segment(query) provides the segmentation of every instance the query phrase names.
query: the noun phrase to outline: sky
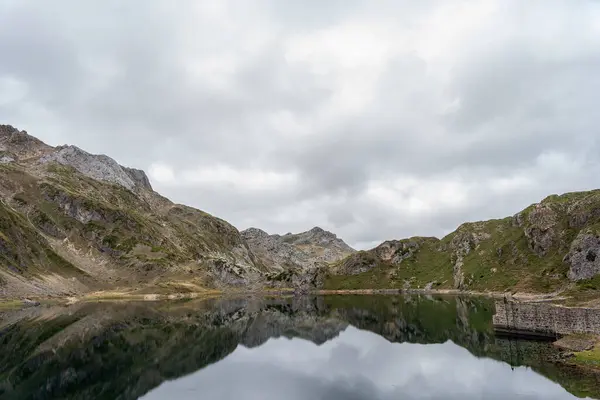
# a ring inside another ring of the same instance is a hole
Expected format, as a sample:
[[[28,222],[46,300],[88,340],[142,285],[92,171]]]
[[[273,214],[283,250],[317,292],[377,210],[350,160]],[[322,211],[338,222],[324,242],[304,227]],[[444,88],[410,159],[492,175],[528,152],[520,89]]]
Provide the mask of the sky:
[[[319,346],[306,340],[281,338],[269,339],[264,345],[254,348],[239,347],[226,358],[187,376],[166,382],[141,398],[145,400],[196,399],[200,398],[270,400],[280,399],[379,400],[404,399],[408,400],[523,399],[576,399],[561,386],[526,367],[511,368],[508,364],[487,358],[476,357],[463,348],[449,341],[441,344],[392,343],[373,333],[349,327],[337,337]]]
[[[253,226],[274,233],[299,232],[318,226],[333,232],[356,248],[371,248],[382,241],[418,235],[440,237],[454,230],[462,222],[507,217],[551,194],[600,188],[600,1],[588,0],[334,0],[324,1],[236,0],[52,1],[0,0],[0,122],[22,129],[52,145],[73,144],[93,153],[106,154],[125,165],[146,170],[156,191],[177,202],[194,206],[227,220],[241,230]]]

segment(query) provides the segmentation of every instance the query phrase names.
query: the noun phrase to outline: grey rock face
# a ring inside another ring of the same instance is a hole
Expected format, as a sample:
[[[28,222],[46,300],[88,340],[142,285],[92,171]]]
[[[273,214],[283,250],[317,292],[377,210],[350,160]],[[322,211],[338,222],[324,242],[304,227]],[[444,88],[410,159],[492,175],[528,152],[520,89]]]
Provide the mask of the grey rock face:
[[[322,285],[328,268],[328,264],[340,260],[355,251],[332,233],[317,227],[309,231],[297,234],[271,235],[257,228],[250,228],[241,232],[241,236],[245,239],[251,251],[271,273],[268,278],[271,285],[278,287],[293,287],[299,293],[305,293]]]
[[[134,168],[122,167],[123,169],[136,185],[142,187],[151,191],[153,190],[149,180],[147,176],[143,170],[135,169]]]
[[[317,227],[309,231],[297,234],[271,235],[257,228],[250,228],[240,233],[246,241],[254,254],[261,259],[265,266],[276,269],[293,268],[299,268],[303,270],[311,268],[317,263],[329,263],[337,261],[354,252],[352,248],[332,233]]]
[[[350,275],[355,275],[366,272],[374,268],[383,262],[389,264],[398,266],[405,260],[413,256],[419,250],[420,246],[419,241],[408,239],[410,240],[390,240],[384,242],[372,250],[357,252],[336,267],[334,272],[337,274]]]
[[[574,204],[570,205],[567,211],[568,217],[568,223],[570,228],[581,229],[591,222],[591,224],[600,221],[600,193],[597,191],[593,191],[583,199],[576,202]]]
[[[329,263],[337,261],[355,251],[342,240],[334,234],[319,227],[315,227],[309,231],[296,234],[288,234],[281,237],[281,241],[290,244],[296,248],[301,250],[307,254],[310,263],[319,262]]]
[[[252,266],[248,264],[244,264],[236,263],[236,260],[232,260],[224,255],[222,257],[209,259],[204,263],[208,269],[209,274],[214,278],[216,286],[234,286],[239,287],[257,284],[261,278],[261,273]]]
[[[529,240],[530,248],[539,255],[542,256],[546,254],[556,241],[556,233],[554,228],[556,224],[557,216],[555,211],[549,206],[538,203],[530,213],[528,218],[529,224],[525,229],[525,234]]]
[[[0,157],[0,164],[7,164],[15,161],[15,159],[7,155],[3,155],[1,156]]]
[[[589,231],[585,232],[581,232],[572,243],[569,253],[566,255],[564,260],[570,265],[569,276],[571,280],[578,280],[589,279],[600,273],[600,235],[596,232]]]
[[[380,265],[381,261],[370,251],[359,251],[344,260],[334,268],[333,273],[340,275],[357,275],[368,271]]]
[[[480,223],[470,223],[461,225],[458,229],[450,244],[451,254],[451,259],[453,266],[454,289],[463,289],[465,286],[465,277],[462,268],[464,264],[464,258],[471,253],[471,251],[478,248],[479,244],[484,241],[490,239],[491,235],[484,230],[484,225]]]
[[[292,286],[297,294],[304,294],[315,288],[322,287],[327,271],[327,266],[324,264],[314,264],[313,266],[301,271],[296,271],[292,274],[291,281]]]
[[[382,261],[386,261],[391,263],[394,265],[400,265],[404,260],[413,256],[420,246],[418,242],[413,240],[405,240],[401,241],[395,240],[387,241],[378,246],[374,249],[375,253]]]
[[[52,192],[43,194],[47,200],[54,203],[68,216],[75,219],[84,224],[86,224],[91,221],[102,221],[108,219],[99,212],[99,211],[91,209],[84,204],[81,199],[70,196],[64,192]]]
[[[52,153],[45,156],[40,159],[41,163],[55,162],[73,167],[83,174],[93,179],[115,183],[132,191],[136,186],[150,189],[151,187],[148,179],[143,171],[124,167],[120,165],[113,159],[105,155],[94,155],[86,152],[75,146],[62,146]]]

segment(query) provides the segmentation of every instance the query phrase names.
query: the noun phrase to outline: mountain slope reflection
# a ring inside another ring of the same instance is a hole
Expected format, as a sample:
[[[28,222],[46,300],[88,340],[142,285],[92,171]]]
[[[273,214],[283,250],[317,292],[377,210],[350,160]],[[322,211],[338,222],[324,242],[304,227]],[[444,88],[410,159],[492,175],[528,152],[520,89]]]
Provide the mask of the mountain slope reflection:
[[[168,382],[146,396],[144,400],[209,398],[214,399],[339,399],[502,399],[563,399],[574,398],[565,389],[525,367],[518,367],[513,371],[507,364],[494,360],[477,358],[461,347],[449,341],[442,344],[425,345],[404,343],[400,344],[391,343],[376,334],[349,327],[337,337],[320,346],[301,339],[272,339],[257,348],[239,347],[225,359],[194,374],[172,382]]]
[[[304,397],[355,398],[386,396],[400,390],[407,397],[415,384],[430,387],[432,397],[439,393],[463,393],[466,387],[474,386],[476,399],[495,390],[516,397],[532,394],[519,379],[535,382],[546,398],[569,398],[569,394],[553,381],[577,396],[600,397],[600,381],[597,375],[547,362],[552,346],[546,342],[517,341],[494,337],[491,321],[494,303],[482,299],[447,297],[407,296],[326,296],[270,299],[259,298],[155,303],[87,303],[64,307],[40,307],[0,316],[0,399],[136,399],[146,394],[151,398],[185,398],[187,388],[201,398],[266,398],[277,393],[284,398]],[[430,398],[427,391],[421,389],[422,398]],[[532,368],[511,370],[511,365]],[[296,386],[306,391],[291,393]],[[279,386],[288,388],[286,392],[277,392]],[[246,388],[242,396],[235,388]],[[254,382],[262,382],[259,386],[248,386]],[[322,391],[307,391],[314,386]]]

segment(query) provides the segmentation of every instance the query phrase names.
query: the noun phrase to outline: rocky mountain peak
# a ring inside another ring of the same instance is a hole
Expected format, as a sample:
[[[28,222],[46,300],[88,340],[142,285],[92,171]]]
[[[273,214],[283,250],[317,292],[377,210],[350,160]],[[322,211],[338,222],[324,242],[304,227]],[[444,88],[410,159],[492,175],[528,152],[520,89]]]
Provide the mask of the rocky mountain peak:
[[[6,160],[10,159],[14,160],[19,159],[26,159],[38,156],[38,157],[48,151],[51,151],[52,148],[36,138],[30,135],[25,130],[21,131],[11,125],[0,125],[0,151],[3,152],[2,158]]]
[[[261,238],[265,238],[270,236],[268,233],[258,228],[257,228],[252,227],[247,229],[240,232],[243,238],[247,240],[251,240]]]
[[[20,133],[20,131],[11,125],[0,124],[0,137],[10,136],[16,133]]]
[[[56,147],[55,151],[42,157],[39,161],[43,163],[53,162],[71,166],[83,174],[93,179],[114,183],[131,190],[137,187],[152,190],[149,180],[143,171],[131,168],[124,167],[119,164],[113,159],[105,155],[97,155],[91,154],[75,146],[69,145]]]
[[[251,228],[241,232],[242,236],[247,242],[250,248],[261,260],[266,267],[279,268],[299,268],[304,270],[312,267],[318,263],[330,263],[338,261],[355,251],[334,234],[319,227],[315,227],[308,231],[295,234],[290,233],[283,235],[270,235],[258,228]]]

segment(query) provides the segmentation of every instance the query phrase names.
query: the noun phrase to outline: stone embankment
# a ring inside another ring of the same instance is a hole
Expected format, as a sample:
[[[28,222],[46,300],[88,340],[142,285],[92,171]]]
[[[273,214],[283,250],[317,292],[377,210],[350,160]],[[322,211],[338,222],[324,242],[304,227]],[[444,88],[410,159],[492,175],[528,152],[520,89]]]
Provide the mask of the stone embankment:
[[[497,332],[518,335],[541,336],[553,337],[577,333],[589,333],[600,334],[600,309],[563,307],[544,303],[522,303],[506,299],[496,301],[495,308],[496,312],[493,318],[494,327]]]

